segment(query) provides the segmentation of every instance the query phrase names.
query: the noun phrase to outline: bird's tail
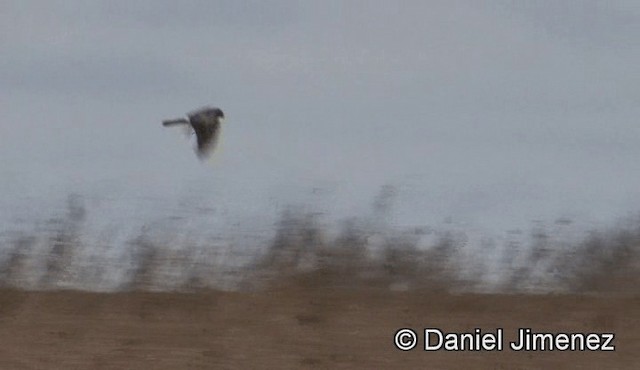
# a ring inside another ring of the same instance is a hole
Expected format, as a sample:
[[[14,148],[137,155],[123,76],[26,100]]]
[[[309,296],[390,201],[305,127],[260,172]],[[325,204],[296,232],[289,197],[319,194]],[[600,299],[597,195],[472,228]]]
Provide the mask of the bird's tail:
[[[164,120],[162,123],[164,127],[171,126],[180,125],[189,124],[189,121],[184,118],[180,118],[178,119]]]

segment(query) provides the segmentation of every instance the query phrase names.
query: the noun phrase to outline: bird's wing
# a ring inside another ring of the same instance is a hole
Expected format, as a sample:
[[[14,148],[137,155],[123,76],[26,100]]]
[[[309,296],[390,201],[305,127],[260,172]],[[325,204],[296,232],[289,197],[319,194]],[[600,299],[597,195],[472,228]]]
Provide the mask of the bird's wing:
[[[191,124],[196,134],[197,142],[197,148],[199,156],[206,156],[213,150],[217,142],[220,126],[218,119],[202,119],[202,117],[194,116],[196,117],[191,117]]]
[[[165,120],[161,123],[166,127],[169,126],[180,125],[189,124],[189,121],[184,118],[180,118],[178,119]]]

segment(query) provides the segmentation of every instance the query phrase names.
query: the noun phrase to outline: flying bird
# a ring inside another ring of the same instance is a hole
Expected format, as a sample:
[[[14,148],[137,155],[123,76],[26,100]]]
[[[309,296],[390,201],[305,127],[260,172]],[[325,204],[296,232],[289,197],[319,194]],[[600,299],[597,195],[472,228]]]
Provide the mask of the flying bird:
[[[190,125],[196,135],[197,143],[196,153],[201,160],[207,157],[214,151],[221,129],[221,124],[224,119],[224,114],[221,109],[212,107],[206,107],[186,114],[188,119],[182,118],[166,120],[162,122],[163,126]]]

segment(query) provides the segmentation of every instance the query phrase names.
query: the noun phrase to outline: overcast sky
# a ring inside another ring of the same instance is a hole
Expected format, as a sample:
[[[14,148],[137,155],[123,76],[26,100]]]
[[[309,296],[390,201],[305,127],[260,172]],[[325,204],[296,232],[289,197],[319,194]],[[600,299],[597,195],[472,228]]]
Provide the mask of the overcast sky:
[[[41,214],[74,192],[93,200],[94,213],[117,219],[165,217],[181,205],[206,204],[239,222],[276,215],[285,206],[303,204],[337,218],[366,213],[382,185],[393,185],[397,191],[393,221],[403,225],[436,225],[447,218],[500,231],[541,220],[565,217],[606,222],[640,209],[640,3],[636,1],[404,1],[297,2],[287,1],[64,1],[0,1],[0,198],[7,218],[27,212]],[[221,106],[227,116],[220,149],[209,163],[199,163],[183,131],[160,127],[161,119],[177,117],[203,105]],[[121,204],[107,213],[108,203]]]

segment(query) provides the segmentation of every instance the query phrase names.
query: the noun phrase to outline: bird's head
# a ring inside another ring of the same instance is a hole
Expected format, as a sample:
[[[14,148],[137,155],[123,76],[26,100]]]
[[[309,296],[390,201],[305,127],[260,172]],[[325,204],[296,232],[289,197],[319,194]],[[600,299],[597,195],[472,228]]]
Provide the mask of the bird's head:
[[[197,110],[187,113],[187,115],[192,123],[193,125],[193,121],[199,121],[212,123],[217,121],[218,122],[222,122],[225,118],[224,114],[222,110],[216,107],[204,107]]]
[[[220,122],[224,121],[225,117],[223,111],[221,109],[217,108],[214,111],[214,113],[216,117]]]

